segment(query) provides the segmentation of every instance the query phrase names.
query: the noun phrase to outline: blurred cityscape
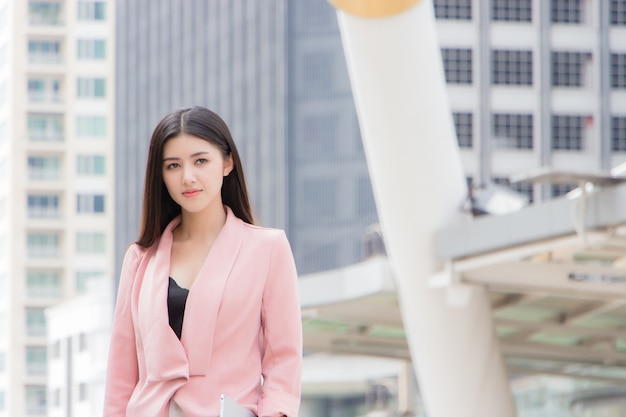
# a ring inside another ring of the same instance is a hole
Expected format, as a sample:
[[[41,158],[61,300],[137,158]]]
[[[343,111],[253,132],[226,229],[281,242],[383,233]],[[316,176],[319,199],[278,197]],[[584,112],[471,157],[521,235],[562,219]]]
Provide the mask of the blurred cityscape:
[[[152,129],[164,115],[177,108],[201,104],[219,113],[231,128],[241,155],[258,223],[287,230],[303,285],[370,261],[384,259],[385,254],[334,7],[325,0],[119,0],[0,0],[0,416],[101,416],[110,325],[121,258],[138,233],[145,164]],[[432,0],[451,108],[468,189],[476,195],[492,186],[505,187],[533,206],[558,199],[580,186],[576,180],[535,183],[531,180],[511,181],[512,176],[539,168],[606,172],[626,161],[626,0]],[[427,416],[409,357],[387,351],[373,355],[341,354],[311,343],[305,357],[301,417],[336,416]],[[613,366],[614,378],[585,374],[560,376],[544,368],[533,374],[509,374],[519,417],[626,417],[626,360]],[[311,325],[332,327],[338,323],[315,321],[303,305],[303,319]],[[388,338],[403,339],[402,329],[380,329]],[[623,330],[626,320],[623,314],[615,328]]]

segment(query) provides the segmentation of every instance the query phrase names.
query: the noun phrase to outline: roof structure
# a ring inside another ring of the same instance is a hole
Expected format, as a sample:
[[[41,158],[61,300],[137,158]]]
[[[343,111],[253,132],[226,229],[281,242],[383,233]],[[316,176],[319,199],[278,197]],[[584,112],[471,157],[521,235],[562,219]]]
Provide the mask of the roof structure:
[[[451,305],[463,305],[466,285],[479,285],[488,289],[494,322],[509,375],[544,374],[582,378],[626,385],[626,185],[615,185],[572,200],[561,198],[528,207],[507,215],[475,217],[440,230],[433,237],[434,256],[442,262],[442,272],[431,279],[433,291],[446,291]],[[345,268],[305,276],[300,281],[305,348],[306,352],[351,353],[410,360],[392,273],[386,257],[377,256]]]

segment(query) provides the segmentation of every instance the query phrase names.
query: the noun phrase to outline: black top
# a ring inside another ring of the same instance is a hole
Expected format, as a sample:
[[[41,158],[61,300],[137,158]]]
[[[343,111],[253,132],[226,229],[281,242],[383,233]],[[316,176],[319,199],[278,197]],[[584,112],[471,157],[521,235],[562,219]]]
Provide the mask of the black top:
[[[170,277],[169,279],[167,305],[168,306],[169,324],[179,339],[181,338],[185,306],[189,290],[181,287],[177,284],[175,280]]]

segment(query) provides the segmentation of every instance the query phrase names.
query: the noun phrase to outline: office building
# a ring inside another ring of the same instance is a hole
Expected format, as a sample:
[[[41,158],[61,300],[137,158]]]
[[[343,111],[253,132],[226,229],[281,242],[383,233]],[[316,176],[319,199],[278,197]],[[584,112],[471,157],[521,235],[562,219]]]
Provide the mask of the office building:
[[[94,276],[113,275],[113,196],[112,192],[113,154],[114,30],[112,1],[80,0],[38,0],[18,1],[2,0],[0,4],[0,416],[44,416],[47,412],[47,346],[45,309],[83,292],[88,281]]]

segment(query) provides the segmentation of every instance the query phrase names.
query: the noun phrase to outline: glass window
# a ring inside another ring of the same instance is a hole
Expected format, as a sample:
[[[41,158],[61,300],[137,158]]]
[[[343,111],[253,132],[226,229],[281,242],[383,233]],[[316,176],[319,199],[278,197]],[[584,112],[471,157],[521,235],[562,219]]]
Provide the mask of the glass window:
[[[356,214],[359,216],[371,216],[376,214],[376,207],[369,177],[363,177],[357,179],[356,188],[356,208],[357,206]]]
[[[101,155],[77,155],[77,175],[86,175],[99,176],[105,174],[105,157]]]
[[[611,119],[611,132],[612,150],[616,152],[626,152],[626,116],[613,116]]]
[[[584,124],[585,120],[592,120],[591,116],[585,117],[581,115],[552,115],[552,149],[557,150],[583,150],[583,142]]]
[[[28,136],[30,141],[51,141],[56,142],[63,141],[64,129],[63,116],[59,114],[28,113],[27,120]]]
[[[78,213],[104,213],[105,209],[105,196],[102,194],[78,194],[77,197],[77,209],[76,207]]]
[[[29,179],[34,180],[57,180],[61,178],[60,171],[60,157],[56,156],[28,156],[28,169]]]
[[[47,352],[46,347],[38,346],[26,346],[26,371],[27,375],[47,375]]]
[[[626,0],[610,0],[610,17],[612,25],[626,25]]]
[[[76,252],[79,254],[101,254],[105,252],[105,234],[100,232],[78,232],[76,236]]]
[[[492,0],[492,19],[495,21],[507,21],[530,22],[532,19],[532,0]]]
[[[80,270],[76,272],[76,278],[75,280],[77,293],[86,293],[88,289],[89,282],[96,279],[103,277],[105,274],[105,272],[101,270]]]
[[[496,85],[532,85],[533,80],[532,55],[532,51],[522,50],[492,50],[492,83]]]
[[[473,72],[472,69],[472,49],[452,48],[442,48],[442,52],[446,81],[447,83],[458,84],[471,84]]]
[[[334,54],[325,52],[317,52],[305,55],[302,59],[302,87],[311,92],[326,91],[331,89],[333,85],[333,67],[332,63]]]
[[[576,184],[551,184],[551,195],[553,198],[562,196],[568,193],[578,187],[578,185]]]
[[[582,23],[582,0],[551,0],[551,21],[554,23]]]
[[[334,155],[336,151],[337,140],[336,140],[339,123],[337,114],[316,114],[306,116],[302,122],[301,140],[302,145],[299,153],[302,159],[308,159],[322,155],[329,157]]]
[[[77,53],[79,59],[84,59],[101,60],[105,59],[105,40],[93,39],[79,39],[77,42]]]
[[[105,97],[105,78],[77,78],[77,96],[80,98],[101,98]]]
[[[78,116],[76,121],[77,131],[77,136],[80,138],[101,138],[106,136],[106,118],[103,116]]]
[[[29,3],[29,8],[28,13],[29,23],[33,25],[57,25],[62,24],[61,13],[61,6],[59,2],[45,1],[31,1]]]
[[[30,307],[26,309],[26,328],[27,336],[46,336],[46,329],[45,308],[38,308]]]
[[[43,270],[39,270],[35,271],[28,271],[26,283],[27,287],[27,295],[30,297],[60,297],[62,294],[62,286],[61,275],[59,271]]]
[[[78,15],[78,20],[83,20],[81,21],[90,20],[101,21],[105,20],[105,1],[78,1],[77,7]]]
[[[47,64],[57,64],[62,62],[61,47],[61,41],[28,40],[28,54],[30,63]]]
[[[466,112],[454,112],[453,115],[457,139],[459,147],[464,148],[471,148],[473,145],[473,114]]]
[[[42,194],[28,194],[27,198],[28,212],[28,218],[60,218],[61,214],[59,201],[60,199],[59,195],[55,194],[41,193]]]
[[[492,118],[493,134],[494,143],[496,147],[504,148],[529,149],[533,148],[533,114],[494,114]]]
[[[46,415],[46,385],[26,385],[25,388],[26,413],[30,415]]]
[[[1,353],[0,351],[0,374],[1,374],[5,373],[6,369],[6,352],[2,351]]]
[[[56,232],[29,232],[27,235],[27,253],[29,257],[44,258],[56,258],[60,256],[60,235]]]
[[[552,85],[555,86],[578,87],[582,87],[584,82],[584,71],[592,56],[590,52],[556,52],[552,52]]]
[[[327,219],[335,215],[336,207],[336,183],[334,179],[312,179],[304,181],[303,190],[307,190],[303,194],[302,202],[304,211],[303,219],[309,219],[315,222],[326,222]]]
[[[437,19],[472,20],[472,0],[433,0],[434,5],[435,15]]]
[[[622,89],[626,88],[626,54],[622,53],[622,54],[613,53],[611,56],[611,84],[612,88]]]
[[[29,78],[27,84],[29,102],[44,103],[56,103],[61,102],[61,83],[60,79],[52,78]]]

